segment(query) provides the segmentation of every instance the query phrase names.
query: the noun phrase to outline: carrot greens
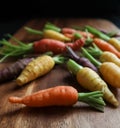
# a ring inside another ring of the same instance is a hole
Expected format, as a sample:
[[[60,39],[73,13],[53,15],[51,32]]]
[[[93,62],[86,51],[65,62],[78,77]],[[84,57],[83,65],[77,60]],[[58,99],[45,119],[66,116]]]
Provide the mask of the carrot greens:
[[[87,25],[86,24],[85,29],[89,30],[87,31],[95,35],[96,35],[102,39],[106,40],[107,41],[111,38],[97,29],[91,26]]]

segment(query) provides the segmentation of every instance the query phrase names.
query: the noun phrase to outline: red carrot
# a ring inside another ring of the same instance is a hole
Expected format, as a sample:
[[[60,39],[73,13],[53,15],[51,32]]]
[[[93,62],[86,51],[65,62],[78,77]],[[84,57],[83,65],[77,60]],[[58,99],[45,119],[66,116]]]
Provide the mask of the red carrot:
[[[103,111],[105,104],[102,98],[103,96],[103,95],[102,91],[97,91],[85,93],[78,93],[78,92],[74,87],[67,85],[58,85],[60,86],[52,87],[47,89],[41,90],[30,95],[22,97],[17,97],[13,96],[9,97],[9,102],[13,103],[17,103],[24,104],[27,106],[34,107],[38,107],[55,106],[70,106],[74,105],[78,101],[84,102],[97,109],[98,110]]]
[[[73,43],[66,43],[66,44],[63,42],[57,40],[51,39],[41,39],[41,40],[34,42],[33,47],[35,53],[43,53],[48,51],[52,51],[55,55],[56,54],[62,53],[66,51],[66,46],[68,46],[72,48],[73,50],[77,50],[81,48],[81,46],[85,45],[84,44],[84,40],[82,39],[77,40]]]
[[[81,48],[84,44],[85,40],[83,38],[79,39],[72,43],[73,42],[69,43],[64,43],[64,42],[53,39],[46,39],[48,38],[45,39],[45,38],[38,41],[34,41],[36,42],[26,44],[20,41],[19,42],[16,38],[16,43],[18,43],[18,45],[13,44],[9,42],[6,40],[4,40],[0,41],[0,43],[4,45],[1,49],[0,51],[0,55],[2,55],[5,60],[7,57],[14,56],[20,56],[26,54],[30,52],[39,53],[43,53],[48,51],[52,51],[54,54],[58,54],[66,51],[66,46],[68,46],[72,48],[73,50],[77,50]]]
[[[115,47],[103,40],[99,38],[94,38],[93,42],[103,51],[109,51],[113,53],[119,57],[120,59],[120,53]]]

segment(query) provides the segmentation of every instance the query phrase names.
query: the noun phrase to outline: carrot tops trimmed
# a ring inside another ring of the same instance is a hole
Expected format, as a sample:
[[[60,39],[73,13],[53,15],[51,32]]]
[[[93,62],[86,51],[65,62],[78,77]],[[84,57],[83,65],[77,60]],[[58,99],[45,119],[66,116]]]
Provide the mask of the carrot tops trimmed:
[[[74,105],[78,101],[86,103],[97,110],[104,112],[104,108],[105,104],[104,100],[102,99],[103,95],[102,91],[97,91],[85,93],[78,93],[78,91],[73,87],[69,85],[57,85],[59,86],[49,88],[47,89],[41,90],[30,95],[22,97],[17,97],[13,96],[9,97],[9,102],[14,103],[25,104],[26,106],[33,107],[39,107],[56,106],[70,106]]]

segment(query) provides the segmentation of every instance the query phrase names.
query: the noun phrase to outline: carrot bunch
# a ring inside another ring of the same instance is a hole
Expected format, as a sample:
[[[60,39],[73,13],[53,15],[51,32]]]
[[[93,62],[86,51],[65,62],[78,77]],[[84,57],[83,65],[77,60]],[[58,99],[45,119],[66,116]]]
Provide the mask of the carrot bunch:
[[[111,37],[102,32],[95,28],[91,26],[88,26],[88,25],[84,27],[91,33],[100,38],[98,39],[99,38],[95,39],[94,43],[95,41],[97,45],[98,44],[100,48],[103,48],[101,49],[109,51],[109,49],[112,53],[112,51],[116,53],[114,54],[118,54],[118,57],[120,57],[119,53],[120,54],[118,51],[120,51],[120,41],[117,39],[113,37]],[[100,45],[104,44],[103,45],[103,46]],[[113,49],[112,47],[113,45]]]
[[[114,53],[119,59],[120,57],[120,53],[114,46],[103,40],[99,38],[94,38],[93,41],[102,51],[108,51]]]
[[[52,29],[53,28],[45,29],[42,31],[34,29],[27,27],[25,27],[25,30],[30,33],[35,34],[42,36],[42,38],[48,38],[57,40],[62,41],[66,41],[64,42],[69,41],[70,41],[72,40],[63,34],[59,32]]]
[[[84,56],[85,56],[93,63],[97,66],[99,70],[101,75],[102,75],[102,77],[107,83],[116,88],[120,88],[120,83],[119,85],[120,81],[120,67],[113,62],[104,62],[102,63],[94,58],[90,53],[89,54],[85,48],[82,48],[82,49]]]
[[[120,68],[120,58],[117,57],[114,53],[107,51],[103,51],[97,47],[98,46],[93,43],[92,46],[91,46],[85,49],[92,55],[92,56],[98,59],[102,62],[112,62],[119,66]]]
[[[95,36],[93,34],[88,32],[88,31],[77,30],[69,27],[63,27],[61,28],[57,26],[56,25],[49,22],[48,22],[44,25],[43,30],[43,31],[38,30],[28,27],[24,27],[27,32],[33,34],[41,35],[42,38],[49,38],[58,40],[66,42],[66,43],[70,41],[73,41],[79,38],[84,38],[87,40],[85,41],[90,41],[91,43],[91,40],[89,40]]]
[[[77,101],[83,102],[86,103],[92,107],[102,112],[104,112],[104,109],[105,103],[102,97],[103,97],[103,93],[101,91],[97,91],[85,93],[78,93],[77,89],[69,85],[57,85],[59,86],[49,88],[47,89],[41,90],[32,94],[27,96],[19,97],[13,96],[9,97],[9,102],[14,103],[24,104],[25,105],[31,107],[40,107],[57,106],[71,106],[77,103]]]
[[[94,71],[88,67],[83,67],[75,62],[74,60],[70,59],[69,59],[67,63],[67,67],[70,72],[75,75],[78,82],[82,87],[88,90],[93,91],[102,91],[103,93],[103,97],[106,101],[110,103],[116,107],[118,107],[119,103],[115,96],[114,95],[110,90],[108,87],[107,83]]]
[[[17,85],[21,86],[30,82],[50,72],[54,68],[55,64],[66,64],[67,67],[70,73],[74,74],[76,77],[76,79],[80,85],[91,92],[87,93],[79,93],[74,87],[67,85],[58,85],[58,86],[36,92],[31,95],[20,97],[9,97],[9,101],[12,103],[16,103],[25,104],[26,106],[35,107],[58,106],[69,106],[74,105],[77,101],[81,101],[86,103],[96,109],[102,111],[105,105],[104,99],[115,107],[119,107],[119,102],[108,86],[107,83],[113,87],[120,88],[120,68],[116,65],[120,65],[118,59],[120,58],[119,45],[119,41],[114,38],[112,38],[96,29],[90,26],[85,26],[84,31],[71,28],[67,27],[60,28],[50,23],[46,23],[42,31],[33,29],[26,26],[25,29],[28,32],[32,34],[36,34],[41,36],[40,40],[37,40],[31,43],[25,43],[18,40],[10,35],[9,35],[17,44],[13,44],[5,39],[1,40],[0,43],[4,46],[0,48],[0,55],[1,57],[0,62],[3,62],[6,58],[11,57],[16,57],[23,56],[30,53],[34,53],[41,54],[47,52],[52,52],[54,56],[45,55],[39,56],[24,64],[24,69],[23,67],[19,69],[19,74],[16,75],[16,71],[11,73],[11,77],[14,73],[16,79],[15,80]],[[81,49],[82,56],[79,56],[75,53]],[[91,54],[99,56],[100,61],[94,58]],[[88,48],[90,49],[85,49],[85,47],[92,44],[94,47]],[[4,72],[11,70],[11,68],[7,68]],[[7,80],[5,75],[2,76]],[[67,56],[63,56],[66,54],[67,52]],[[98,48],[100,49],[98,53]],[[116,80],[112,79],[115,78]]]

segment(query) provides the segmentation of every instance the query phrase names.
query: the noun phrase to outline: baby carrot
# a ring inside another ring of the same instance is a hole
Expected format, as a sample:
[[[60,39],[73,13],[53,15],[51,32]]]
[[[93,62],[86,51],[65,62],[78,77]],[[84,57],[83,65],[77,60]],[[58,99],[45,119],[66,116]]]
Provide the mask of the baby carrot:
[[[113,53],[119,57],[120,59],[120,52],[113,46],[107,42],[99,38],[94,38],[93,41],[102,51],[109,51]]]
[[[67,37],[63,34],[59,32],[49,29],[45,29],[42,31],[34,29],[27,27],[25,27],[25,30],[27,30],[27,32],[34,34],[35,34],[39,35],[39,33],[41,37],[42,35],[42,38],[47,38],[54,39],[62,41],[70,41],[71,39]]]
[[[114,38],[110,38],[108,42],[112,45],[119,51],[120,51],[120,41],[118,39]]]
[[[84,67],[88,67],[95,71],[95,72],[99,72],[98,71],[97,67],[92,64],[89,60],[90,59],[84,58],[86,57],[79,56],[69,47],[67,45],[67,56],[75,61],[79,64],[83,66]]]
[[[119,58],[113,53],[108,51],[104,51],[100,50],[93,42],[93,47],[91,46],[85,49],[93,56],[96,57],[102,62],[112,62],[119,66],[120,68],[120,58]]]
[[[110,52],[106,51],[107,52],[103,52],[100,57],[101,58],[99,58],[101,62],[112,62],[119,66],[120,68],[120,58],[119,58],[114,54]]]
[[[81,48],[80,47],[84,45],[85,41],[83,38],[79,39],[78,38],[75,42],[65,43],[64,42],[53,39],[46,39],[46,38],[38,40],[39,41],[35,41],[32,43],[28,43],[26,44],[14,38],[17,44],[18,45],[13,44],[6,40],[4,40],[0,41],[0,43],[4,45],[5,46],[0,49],[0,55],[4,56],[1,59],[2,61],[9,57],[14,56],[12,57],[17,56],[21,56],[27,54],[31,52],[36,53],[42,53],[50,51],[54,53],[52,54],[57,54],[62,53],[66,51],[66,46],[70,46],[73,50],[77,50]]]
[[[66,42],[64,41],[70,41],[72,40],[61,33],[57,32],[53,30],[45,30],[43,31],[44,33],[44,38],[49,38],[58,40]]]
[[[26,66],[21,73],[16,79],[16,81],[17,85],[21,86],[37,78],[46,74],[51,71],[51,70],[55,65],[55,63],[61,63],[59,62],[63,63],[62,62],[64,63],[65,60],[64,57],[58,56],[52,57],[48,55],[44,55],[40,56],[36,58],[26,65]]]
[[[82,87],[91,91],[95,91],[100,90],[98,91],[103,91],[103,97],[106,101],[110,103],[116,107],[118,107],[119,103],[117,99],[115,97],[113,93],[111,92],[106,83],[96,72],[91,69],[87,67],[83,67],[71,59],[69,59],[67,63],[67,67],[69,71],[75,75],[76,75],[76,78],[78,82]]]
[[[84,56],[85,56],[93,63],[97,66],[99,70],[102,77],[107,83],[116,88],[120,88],[120,83],[119,85],[120,81],[120,67],[114,63],[112,62],[104,62],[102,63],[97,60],[83,48],[82,49]]]
[[[69,85],[57,85],[59,86],[49,88],[47,89],[41,90],[30,95],[26,96],[20,98],[20,97],[11,96],[8,100],[12,103],[16,103],[23,104],[30,107],[39,107],[56,106],[70,106],[74,105],[78,101],[84,102],[88,104],[94,108],[98,110],[103,112],[105,104],[102,98],[103,95],[101,91],[97,91],[88,93],[78,93],[78,91],[73,87]]]
[[[94,34],[98,37],[106,41],[114,47],[119,51],[120,51],[120,41],[117,39],[113,37],[112,38],[110,37],[106,34],[91,26],[86,26],[86,29],[90,32]]]
[[[70,34],[74,35],[74,33],[79,33],[82,37],[87,38],[89,36],[91,38],[95,37],[94,36],[93,34],[85,31],[75,30],[77,29],[70,28],[64,27],[66,28],[62,28],[61,30],[63,34]]]

